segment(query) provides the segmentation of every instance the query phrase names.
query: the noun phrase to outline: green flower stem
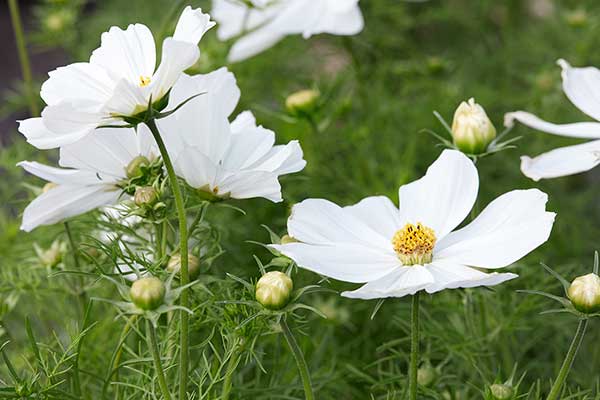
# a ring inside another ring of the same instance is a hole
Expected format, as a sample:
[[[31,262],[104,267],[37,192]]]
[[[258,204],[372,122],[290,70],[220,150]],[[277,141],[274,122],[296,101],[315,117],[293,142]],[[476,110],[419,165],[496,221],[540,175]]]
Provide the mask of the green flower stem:
[[[37,116],[39,113],[39,109],[36,100],[33,88],[33,83],[29,56],[27,50],[25,37],[22,25],[18,3],[18,0],[10,0],[8,1],[16,44],[22,72],[23,79],[27,93],[27,97],[29,102],[29,109],[31,116]]]
[[[65,231],[67,235],[73,258],[74,267],[77,271],[81,272],[80,264],[79,260],[78,251],[72,232],[68,223],[69,222],[64,222]],[[82,314],[84,314],[86,309],[87,301],[87,296],[84,289],[84,282],[83,277],[79,274],[79,279],[77,291],[78,296],[80,304],[82,310]]]
[[[145,123],[151,131],[161,154],[167,172],[174,197],[177,210],[179,223],[181,267],[180,268],[180,280],[182,286],[189,284],[188,258],[187,227],[186,213],[182,193],[170,158],[159,131],[154,120],[151,119]],[[187,312],[180,312],[180,374],[179,399],[183,400],[187,399],[188,368],[189,358],[189,316]],[[181,292],[180,305],[185,308],[189,308],[189,287]]]
[[[305,395],[305,400],[314,400],[314,395],[313,393],[311,380],[307,364],[305,360],[302,352],[291,331],[290,330],[285,318],[281,318],[280,323],[281,328],[283,332],[285,338],[291,350],[297,364],[302,381],[304,389]]]
[[[229,400],[229,398],[232,386],[233,376],[235,372],[236,367],[237,367],[240,356],[242,354],[241,347],[236,347],[233,351],[228,362],[228,365],[223,385],[222,392],[220,400]]]
[[[167,385],[160,357],[156,335],[155,328],[153,324],[148,320],[146,320],[146,330],[148,345],[152,353],[153,358],[158,379],[159,383],[163,396],[165,400],[171,400],[171,396]]]
[[[558,375],[550,392],[546,400],[558,400],[560,397],[562,387],[569,373],[576,355],[583,339],[587,327],[588,321],[587,319],[581,319],[576,332]]]
[[[419,357],[419,292],[416,292],[412,297],[411,324],[411,348],[409,374],[409,400],[417,400],[417,376]]]

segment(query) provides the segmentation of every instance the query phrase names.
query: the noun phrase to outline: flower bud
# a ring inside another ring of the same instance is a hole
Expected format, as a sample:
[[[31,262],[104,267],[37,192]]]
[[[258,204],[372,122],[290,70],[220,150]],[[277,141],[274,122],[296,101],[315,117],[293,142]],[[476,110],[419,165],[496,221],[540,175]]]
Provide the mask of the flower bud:
[[[591,273],[586,275],[578,277],[573,281],[568,289],[567,294],[575,309],[584,313],[592,313],[600,311],[600,278],[596,273]]]
[[[146,310],[154,310],[162,304],[166,293],[166,289],[162,281],[155,277],[147,277],[136,280],[131,287],[130,294],[131,299],[134,304],[141,309]]]
[[[285,104],[286,108],[290,114],[297,116],[311,114],[316,108],[317,102],[320,96],[320,92],[316,90],[310,89],[306,89],[293,93],[286,98]]]
[[[199,258],[191,254],[188,254],[188,273],[190,280],[195,280],[199,276],[200,270],[200,262]],[[181,254],[177,253],[170,257],[166,268],[168,272],[173,273],[179,274],[181,267]]]
[[[147,167],[150,163],[149,159],[145,156],[139,155],[131,160],[127,166],[125,170],[127,177],[131,179],[140,176],[142,172],[142,167]]]
[[[437,372],[432,366],[429,365],[421,367],[417,370],[417,381],[418,385],[422,386],[427,387],[433,384],[437,377]]]
[[[137,187],[134,194],[134,203],[138,206],[151,205],[157,201],[158,197],[158,193],[153,187],[149,186],[144,186],[142,187]]]
[[[52,268],[58,265],[62,261],[63,257],[63,253],[65,249],[63,245],[58,241],[54,241],[48,249],[42,249],[34,243],[34,249],[36,253],[41,264],[48,268]]]
[[[452,135],[454,143],[459,150],[468,154],[479,154],[485,152],[489,144],[496,136],[496,129],[488,117],[484,109],[471,98],[466,102],[461,103],[455,112],[452,127]]]
[[[512,399],[514,395],[514,391],[511,385],[504,384],[492,384],[490,387],[490,391],[494,400],[508,400]]]
[[[278,271],[271,271],[263,275],[258,281],[256,285],[256,300],[266,308],[274,310],[279,310],[287,305],[293,289],[293,281],[285,274]]]

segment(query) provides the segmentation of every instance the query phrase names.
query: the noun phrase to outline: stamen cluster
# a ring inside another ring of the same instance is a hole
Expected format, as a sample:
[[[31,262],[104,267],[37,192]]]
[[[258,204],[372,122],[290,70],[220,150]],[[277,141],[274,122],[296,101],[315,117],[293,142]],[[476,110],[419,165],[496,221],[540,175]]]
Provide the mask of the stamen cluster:
[[[434,230],[420,223],[415,224],[409,223],[395,233],[392,242],[394,249],[402,263],[407,266],[419,264],[420,265],[430,262],[432,258],[432,254],[436,241]]]

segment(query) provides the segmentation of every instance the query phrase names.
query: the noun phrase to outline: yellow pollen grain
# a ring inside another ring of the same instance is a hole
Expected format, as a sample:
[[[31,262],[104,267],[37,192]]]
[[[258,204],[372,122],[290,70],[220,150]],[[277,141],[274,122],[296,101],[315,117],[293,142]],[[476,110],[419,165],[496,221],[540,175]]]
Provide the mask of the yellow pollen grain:
[[[150,84],[151,80],[151,78],[147,76],[140,76],[139,79],[139,85],[140,87],[144,87]]]
[[[393,248],[405,265],[412,265],[431,261],[431,257],[436,241],[434,230],[420,223],[415,224],[409,223],[395,233],[392,239]]]

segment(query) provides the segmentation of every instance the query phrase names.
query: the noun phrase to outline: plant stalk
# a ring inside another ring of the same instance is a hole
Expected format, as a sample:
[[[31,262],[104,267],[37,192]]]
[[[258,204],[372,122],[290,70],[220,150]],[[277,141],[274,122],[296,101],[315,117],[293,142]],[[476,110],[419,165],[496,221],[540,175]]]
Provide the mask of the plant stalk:
[[[229,400],[229,398],[232,386],[233,377],[236,368],[239,362],[239,359],[242,352],[240,347],[236,347],[233,352],[228,362],[228,365],[222,389],[221,400]]]
[[[182,193],[171,160],[154,119],[150,119],[146,123],[151,132],[158,147],[165,166],[173,193],[178,214],[180,242],[179,246],[181,259],[180,276],[181,286],[189,284],[188,258],[187,227],[186,213]],[[180,370],[179,395],[178,399],[183,400],[187,398],[188,369],[189,357],[189,317],[187,312],[180,312],[180,345],[181,349],[180,358]],[[189,287],[181,292],[180,305],[185,308],[189,308]]]
[[[81,272],[80,262],[79,261],[78,250],[69,224],[65,220],[64,225],[65,229],[68,239],[72,254],[74,266],[77,272]],[[82,315],[86,314],[85,313],[87,302],[87,296],[85,290],[84,291],[85,286],[83,277],[79,274],[77,293],[82,311]]]
[[[411,348],[409,372],[409,400],[417,400],[417,375],[419,359],[419,292],[416,292],[412,297],[411,322]]]
[[[158,379],[160,388],[162,393],[165,400],[171,400],[171,395],[168,389],[161,361],[160,356],[156,335],[155,328],[153,324],[148,320],[146,320],[146,330],[148,345],[152,353],[153,358]]]
[[[558,375],[546,400],[558,400],[561,394],[561,390],[566,379],[569,373],[579,348],[584,337],[588,322],[588,319],[580,319],[576,332],[569,349],[563,362]]]
[[[27,51],[26,42],[21,19],[20,12],[18,4],[18,0],[10,0],[8,1],[15,39],[22,73],[22,77],[26,88],[29,105],[29,111],[32,116],[39,116],[39,110],[34,93],[30,59]]]
[[[304,389],[306,400],[314,400],[314,397],[311,380],[307,364],[304,358],[303,354],[288,325],[285,318],[281,318],[280,325],[286,340],[294,357],[300,374]]]

